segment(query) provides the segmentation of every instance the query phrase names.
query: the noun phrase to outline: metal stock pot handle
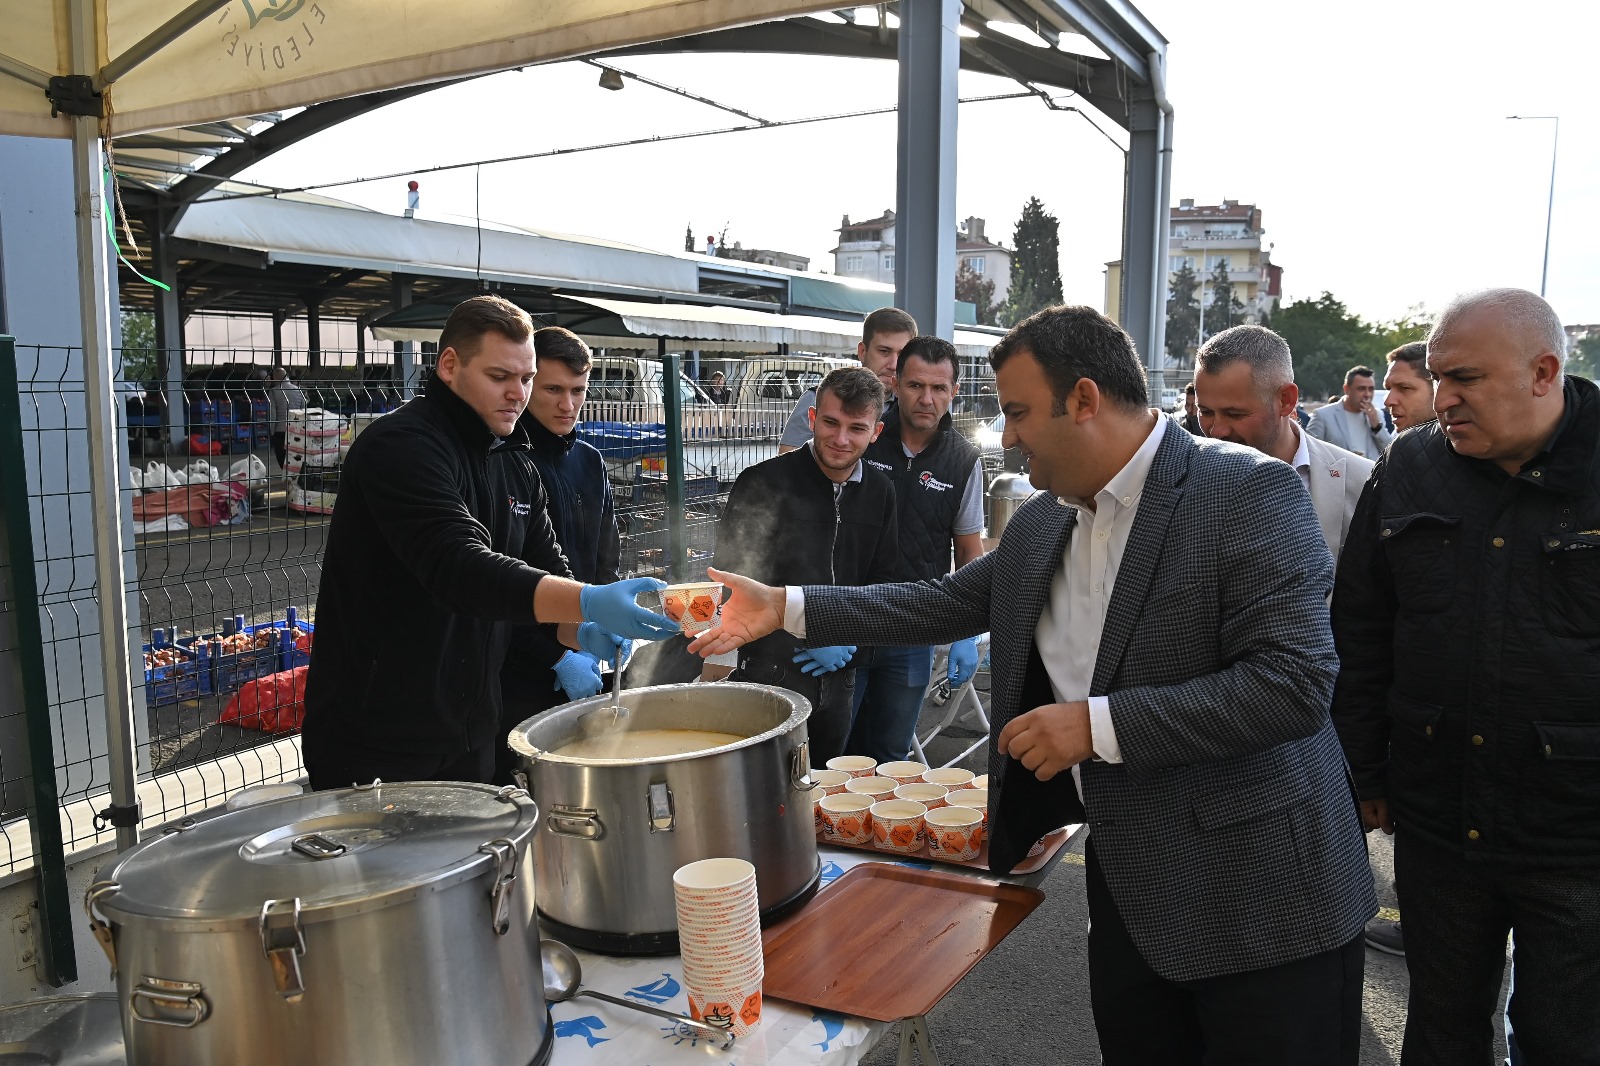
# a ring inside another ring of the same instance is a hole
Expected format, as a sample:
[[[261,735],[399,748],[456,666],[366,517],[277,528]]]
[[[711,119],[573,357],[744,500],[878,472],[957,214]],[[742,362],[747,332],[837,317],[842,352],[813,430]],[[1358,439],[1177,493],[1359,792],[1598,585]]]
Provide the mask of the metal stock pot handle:
[[[809,741],[804,741],[791,751],[790,763],[791,787],[795,792],[808,792],[818,784],[810,775]]]
[[[605,832],[604,826],[596,809],[555,805],[550,808],[546,817],[546,829],[552,833],[592,840],[603,839]]]
[[[518,851],[515,842],[507,838],[498,838],[480,845],[479,852],[488,854],[496,860],[493,870],[494,880],[490,895],[491,901],[492,928],[497,935],[506,935],[510,928],[511,892],[517,877]]]
[[[306,950],[306,943],[301,922],[301,900],[297,897],[290,901],[268,900],[263,903],[258,925],[264,954],[270,965],[275,987],[279,995],[287,1002],[296,1003],[302,999],[305,989],[300,961]],[[284,922],[284,912],[278,908],[293,905]]]
[[[120,891],[120,885],[113,881],[100,881],[93,884],[87,889],[85,897],[85,909],[88,915],[91,931],[110,961],[112,969],[111,973],[114,978],[117,971],[117,961],[113,935],[108,925],[95,911],[95,905],[101,897]]]
[[[187,1029],[196,1027],[209,1016],[210,1008],[199,983],[175,981],[145,976],[134,987],[129,996],[129,1008],[135,1020],[145,1023]]]

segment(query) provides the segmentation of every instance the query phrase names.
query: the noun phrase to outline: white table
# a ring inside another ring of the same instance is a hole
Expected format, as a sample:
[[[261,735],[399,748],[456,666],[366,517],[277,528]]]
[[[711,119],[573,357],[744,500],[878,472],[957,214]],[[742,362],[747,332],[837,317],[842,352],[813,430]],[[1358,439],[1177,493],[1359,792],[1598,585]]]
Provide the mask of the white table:
[[[894,1028],[895,1024],[821,1011],[781,1001],[766,1000],[760,1026],[725,1052],[689,1029],[595,999],[583,998],[552,1005],[556,1039],[551,1066],[578,1066],[585,1063],[648,1066],[718,1063],[733,1066],[854,1066]],[[679,956],[621,958],[580,951],[584,986],[686,1015],[688,1011]],[[882,854],[821,846],[823,890],[851,867],[867,862],[895,862]],[[926,1066],[937,1066],[924,1018],[913,1018],[901,1024],[899,1063],[910,1066],[914,1046]],[[1047,877],[1053,862],[1032,875],[1002,879],[1035,887]],[[933,868],[959,873],[963,868],[933,863]],[[974,869],[973,876],[994,876]],[[925,869],[931,864],[904,863]]]

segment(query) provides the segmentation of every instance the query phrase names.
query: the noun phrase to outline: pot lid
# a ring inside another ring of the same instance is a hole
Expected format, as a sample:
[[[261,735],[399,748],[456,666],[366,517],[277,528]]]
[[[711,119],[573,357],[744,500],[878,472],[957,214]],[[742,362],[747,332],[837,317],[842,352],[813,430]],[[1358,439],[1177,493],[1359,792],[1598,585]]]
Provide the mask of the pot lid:
[[[44,999],[0,1009],[0,1062],[35,1063],[57,1066],[124,1066],[126,1061],[119,1005],[114,994],[104,993]]]
[[[299,899],[305,923],[333,917],[346,911],[376,909],[486,872],[499,860],[479,847],[506,838],[521,851],[536,822],[536,809],[524,790],[463,783],[411,782],[326,791],[261,803],[155,837],[130,850],[104,877],[119,887],[101,896],[97,906],[113,920],[128,916],[192,923],[258,921],[265,901]]]

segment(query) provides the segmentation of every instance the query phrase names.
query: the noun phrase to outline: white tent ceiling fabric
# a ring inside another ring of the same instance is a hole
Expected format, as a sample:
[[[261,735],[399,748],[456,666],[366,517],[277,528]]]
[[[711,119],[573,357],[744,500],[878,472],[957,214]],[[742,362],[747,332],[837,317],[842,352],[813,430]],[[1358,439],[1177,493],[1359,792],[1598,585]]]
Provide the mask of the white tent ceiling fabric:
[[[110,133],[121,135],[275,111],[397,87],[505,69],[826,9],[830,4],[813,0],[470,0],[230,0],[108,88]],[[0,54],[48,76],[71,74],[68,32],[72,0],[0,0]],[[177,0],[94,0],[98,66],[114,61],[184,8]],[[0,73],[0,134],[70,137],[70,119],[54,117],[40,88]]]

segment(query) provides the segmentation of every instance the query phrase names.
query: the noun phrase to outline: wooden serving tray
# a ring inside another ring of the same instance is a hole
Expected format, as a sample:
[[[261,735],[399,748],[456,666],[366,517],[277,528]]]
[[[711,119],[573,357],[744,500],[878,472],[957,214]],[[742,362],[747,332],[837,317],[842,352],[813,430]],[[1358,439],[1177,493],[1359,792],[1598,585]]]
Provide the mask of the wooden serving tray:
[[[820,845],[870,853],[888,860],[917,861],[989,871],[989,843],[986,835],[977,857],[971,860],[961,861],[934,855],[926,843],[916,852],[897,852],[868,843],[850,844],[824,838],[819,831],[815,836]],[[1021,876],[1034,873],[1048,865],[1067,842],[1075,826],[1063,826],[1042,837],[1039,843],[1043,847],[1037,854],[1024,858],[1007,876]]]
[[[764,932],[764,996],[886,1022],[925,1014],[1045,899],[1041,890],[966,875],[866,862],[846,872],[795,915]]]

